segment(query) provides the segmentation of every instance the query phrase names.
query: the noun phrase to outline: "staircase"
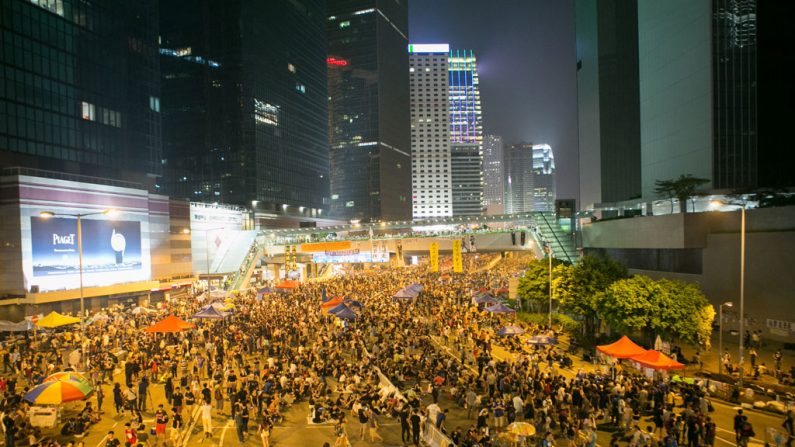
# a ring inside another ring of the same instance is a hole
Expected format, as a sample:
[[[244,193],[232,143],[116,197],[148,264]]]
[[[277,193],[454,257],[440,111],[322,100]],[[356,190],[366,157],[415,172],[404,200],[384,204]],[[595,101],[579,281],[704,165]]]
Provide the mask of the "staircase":
[[[261,258],[263,249],[255,240],[250,246],[249,250],[239,267],[231,277],[226,290],[240,290],[248,287],[252,275],[257,265],[258,260]]]
[[[558,223],[553,213],[537,213],[534,220],[538,227],[538,233],[534,232],[534,235],[538,241],[540,246],[544,246],[544,242],[551,247],[554,258],[573,263],[577,262],[577,255],[572,235],[563,230]]]

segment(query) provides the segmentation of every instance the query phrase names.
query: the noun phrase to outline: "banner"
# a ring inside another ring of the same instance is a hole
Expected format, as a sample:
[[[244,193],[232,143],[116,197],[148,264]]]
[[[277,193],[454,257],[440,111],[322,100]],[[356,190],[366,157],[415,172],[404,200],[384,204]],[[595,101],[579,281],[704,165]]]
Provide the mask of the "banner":
[[[432,242],[430,245],[430,250],[429,254],[430,262],[430,272],[439,272],[439,246],[438,242]]]
[[[452,240],[452,252],[453,272],[458,273],[462,273],[463,269],[462,260],[462,244],[460,239]]]
[[[84,273],[107,272],[133,270],[140,270],[142,266],[141,236],[140,223],[136,221],[123,221],[82,219],[82,266]],[[31,217],[31,236],[33,277],[45,276],[77,274],[80,268],[77,238],[77,219],[52,217],[48,218]]]

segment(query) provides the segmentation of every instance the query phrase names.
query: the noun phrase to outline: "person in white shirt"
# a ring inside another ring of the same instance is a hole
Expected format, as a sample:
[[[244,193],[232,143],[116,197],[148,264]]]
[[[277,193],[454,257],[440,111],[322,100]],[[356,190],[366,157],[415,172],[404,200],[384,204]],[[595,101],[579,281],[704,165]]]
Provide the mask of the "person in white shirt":
[[[427,406],[428,416],[430,420],[435,422],[437,417],[438,413],[441,412],[441,408],[435,403],[431,403],[431,404]]]
[[[210,403],[204,400],[203,403],[200,407],[200,412],[204,434],[205,434],[205,438],[212,438],[212,407]]]
[[[524,420],[523,405],[524,404],[522,399],[518,394],[514,396],[512,401],[515,412],[516,421],[520,421]]]

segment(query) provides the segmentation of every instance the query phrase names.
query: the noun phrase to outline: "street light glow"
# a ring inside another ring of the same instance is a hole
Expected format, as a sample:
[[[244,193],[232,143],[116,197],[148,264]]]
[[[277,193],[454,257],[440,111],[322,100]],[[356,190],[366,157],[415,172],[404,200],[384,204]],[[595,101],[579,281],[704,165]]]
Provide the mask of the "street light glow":
[[[55,216],[55,213],[50,211],[41,211],[39,214],[41,218],[50,218]]]

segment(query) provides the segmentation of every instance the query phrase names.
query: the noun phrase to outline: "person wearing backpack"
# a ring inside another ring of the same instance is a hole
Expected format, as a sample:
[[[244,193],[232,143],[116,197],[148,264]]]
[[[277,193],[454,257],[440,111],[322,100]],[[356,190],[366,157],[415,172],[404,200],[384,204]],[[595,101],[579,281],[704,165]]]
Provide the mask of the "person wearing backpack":
[[[707,416],[704,425],[704,444],[710,447],[714,445],[716,434],[716,428],[717,430],[716,424],[712,421],[711,417]]]
[[[752,424],[748,421],[747,416],[743,416],[743,420],[742,425],[740,431],[740,438],[739,445],[742,447],[747,447],[748,445],[749,439],[755,436],[755,433]]]

